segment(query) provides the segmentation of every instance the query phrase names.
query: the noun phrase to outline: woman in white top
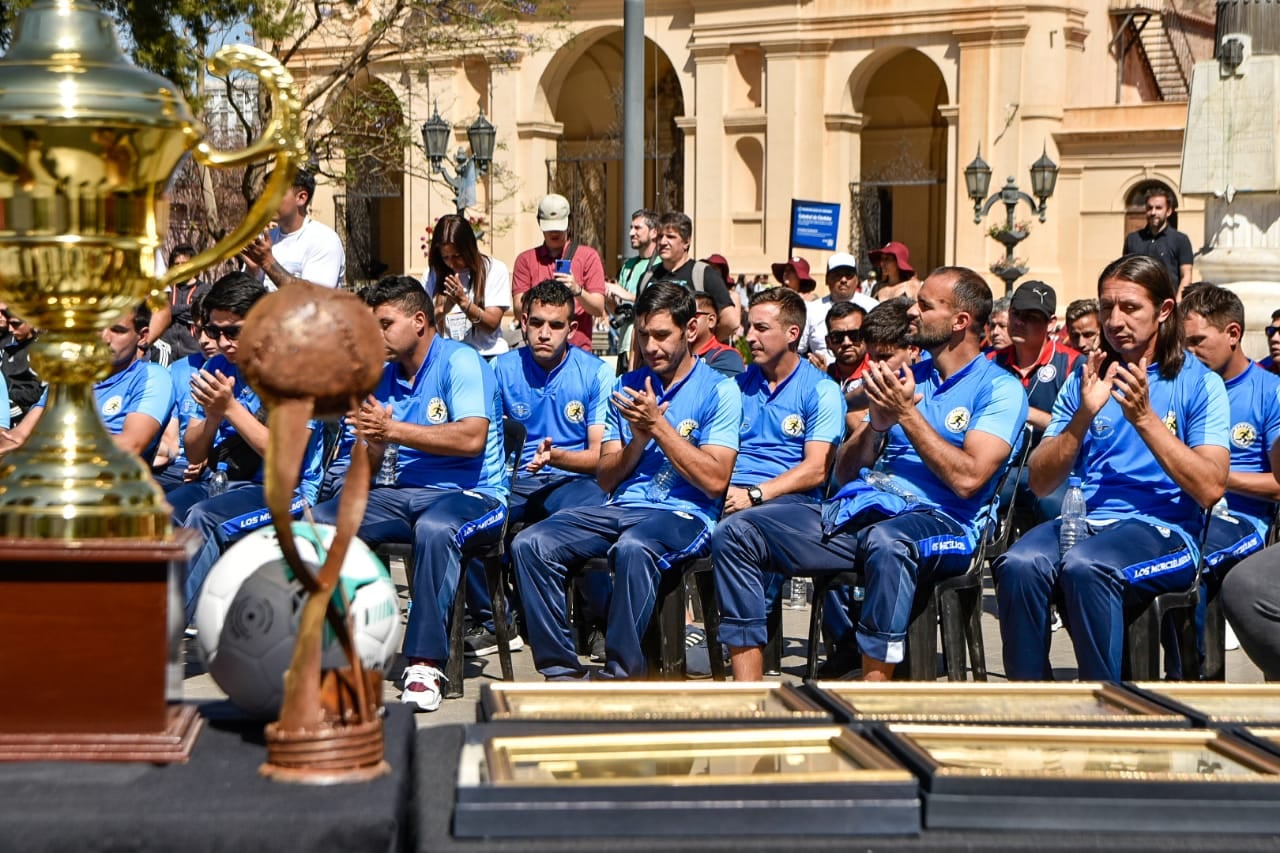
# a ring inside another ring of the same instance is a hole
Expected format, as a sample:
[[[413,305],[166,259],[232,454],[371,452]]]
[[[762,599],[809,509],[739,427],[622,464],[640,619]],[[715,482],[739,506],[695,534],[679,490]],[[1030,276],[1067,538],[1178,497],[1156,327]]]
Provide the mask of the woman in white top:
[[[503,262],[480,253],[473,230],[464,218],[453,214],[440,217],[434,228],[428,255],[428,269],[423,285],[433,300],[438,331],[441,335],[469,344],[485,357],[496,356],[509,350],[500,328],[504,314],[511,304],[511,282],[509,270]]]

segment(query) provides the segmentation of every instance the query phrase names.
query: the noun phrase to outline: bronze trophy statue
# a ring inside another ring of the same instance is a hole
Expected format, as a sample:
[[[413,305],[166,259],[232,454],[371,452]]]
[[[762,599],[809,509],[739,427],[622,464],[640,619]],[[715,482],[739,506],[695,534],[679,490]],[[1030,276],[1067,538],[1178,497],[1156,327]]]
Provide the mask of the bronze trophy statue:
[[[200,140],[204,132],[176,86],[127,62],[107,16],[88,0],[38,0],[18,18],[12,46],[0,63],[0,297],[43,332],[31,361],[50,387],[46,412],[25,446],[0,459],[0,697],[0,758],[144,758],[157,761],[183,760],[196,727],[193,711],[165,705],[169,589],[180,576],[189,543],[171,530],[169,506],[141,460],[116,448],[95,411],[92,384],[109,371],[109,357],[100,333],[138,303],[234,254],[267,225],[305,154],[291,76],[272,57],[249,46],[227,46],[209,62],[213,72],[251,71],[273,100],[273,113],[261,137],[242,151],[217,152]],[[230,166],[273,157],[273,177],[242,223],[217,244],[157,278],[153,259],[167,232],[168,188],[181,159],[188,154],[204,165]],[[70,672],[84,669],[89,654],[95,683],[110,686],[86,704]]]
[[[297,551],[291,526],[290,501],[298,483],[306,444],[299,440],[313,417],[339,416],[353,409],[377,386],[384,362],[380,328],[368,308],[353,294],[301,283],[265,297],[249,311],[239,344],[244,377],[269,409],[269,440],[266,457],[265,496],[283,555],[308,595],[302,610],[279,720],[266,726],[268,757],[260,772],[277,781],[323,784],[367,780],[386,773],[381,712],[381,672],[364,670],[353,644],[351,627],[334,606],[333,597],[348,546],[363,517],[369,492],[370,468],[367,446],[357,441],[342,493],[335,534],[319,571],[314,576]],[[327,620],[350,663],[348,668],[321,671],[322,633]]]

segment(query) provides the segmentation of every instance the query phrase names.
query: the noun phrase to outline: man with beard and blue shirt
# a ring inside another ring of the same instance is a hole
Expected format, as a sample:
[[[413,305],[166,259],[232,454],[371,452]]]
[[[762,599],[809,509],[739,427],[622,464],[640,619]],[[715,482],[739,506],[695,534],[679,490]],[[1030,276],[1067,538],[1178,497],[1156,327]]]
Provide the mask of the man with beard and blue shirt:
[[[988,501],[1027,416],[1027,397],[1014,378],[981,355],[981,336],[991,305],[991,292],[981,276],[965,268],[943,266],[926,278],[909,313],[909,342],[932,354],[931,360],[908,370],[894,370],[877,361],[863,374],[869,407],[868,421],[847,440],[839,452],[836,477],[847,485],[828,502],[766,505],[742,516],[742,522],[717,532],[713,554],[716,587],[722,608],[721,640],[729,646],[735,681],[759,681],[762,676],[762,647],[766,639],[765,573],[802,574],[859,566],[865,574],[865,598],[856,632],[866,680],[887,680],[904,657],[906,634],[917,588],[966,571],[976,544],[981,509]],[[877,436],[887,436],[877,467],[887,481],[883,491],[858,472],[875,462]]]
[[[1060,592],[1081,680],[1120,680],[1122,673],[1126,606],[1140,605],[1162,592],[1187,589],[1195,573],[1203,508],[1212,507],[1224,493],[1229,473],[1229,403],[1221,378],[1183,350],[1182,328],[1176,313],[1175,286],[1159,259],[1130,254],[1111,263],[1098,278],[1098,295],[1104,343],[1069,380],[1057,398],[1043,439],[1029,459],[1030,486],[1037,495],[1047,495],[1074,471],[1082,478],[1090,535],[1061,554],[1059,521],[1044,522],[1025,534],[991,565],[997,585],[1004,663],[1010,680],[1037,680],[1049,677],[1050,603]]]
[[[528,345],[497,357],[493,362],[505,415],[526,426],[526,440],[516,468],[508,504],[509,524],[532,524],[568,507],[601,505],[606,497],[593,478],[599,459],[610,392],[617,376],[603,360],[568,343],[575,326],[573,294],[565,284],[551,278],[534,286],[524,295],[522,325]],[[488,655],[498,650],[483,567],[475,564],[468,569],[468,607],[475,623],[466,638],[468,656]],[[609,590],[608,577],[597,572],[588,577],[593,605],[602,617]],[[522,648],[522,641],[515,636],[511,648]]]
[[[168,421],[173,408],[174,394],[166,370],[139,356],[148,339],[151,311],[141,303],[129,314],[122,317],[102,332],[101,337],[109,349],[111,361],[110,374],[94,385],[94,398],[104,425],[119,449],[141,456],[148,463],[157,450],[164,424]],[[49,392],[47,387],[39,400],[15,427],[0,434],[0,452],[6,452],[24,443],[43,415]]]
[[[235,272],[222,277],[207,291],[203,302],[204,334],[217,343],[218,354],[192,375],[190,385],[194,407],[183,437],[188,463],[215,471],[224,466],[228,477],[224,493],[211,495],[212,478],[187,483],[169,492],[166,497],[173,508],[173,523],[199,532],[202,542],[188,569],[184,592],[188,624],[193,617],[202,585],[214,564],[227,547],[252,531],[272,523],[265,501],[263,459],[268,441],[265,405],[238,372],[238,344],[245,318],[254,304],[266,294],[264,286],[245,273]],[[298,437],[305,445],[300,480],[289,507],[295,515],[314,502],[320,477],[322,433],[317,423],[310,423],[307,435]]]
[[[605,678],[640,678],[648,668],[640,643],[655,606],[661,572],[675,570],[706,551],[737,454],[743,407],[736,383],[713,370],[690,352],[688,338],[696,312],[694,296],[679,284],[661,281],[649,285],[636,301],[635,341],[644,366],[621,377],[612,396],[597,473],[598,484],[611,496],[603,506],[568,509],[519,533],[512,544],[512,554],[525,610],[525,619],[537,669],[549,679],[584,677],[566,617],[565,579],[570,569],[593,557],[608,557],[615,581],[607,622]]]
[[[388,363],[375,393],[347,418],[358,437],[369,445],[372,469],[379,472],[357,535],[372,548],[384,542],[412,542],[414,572],[411,607],[402,650],[408,661],[401,700],[423,711],[436,711],[442,700],[443,665],[449,654],[448,621],[462,571],[462,550],[469,545],[491,543],[502,533],[508,487],[504,468],[500,400],[494,373],[472,347],[437,335],[432,303],[419,282],[405,275],[382,278],[363,295],[381,328]],[[315,507],[316,521],[336,523],[340,496]]]

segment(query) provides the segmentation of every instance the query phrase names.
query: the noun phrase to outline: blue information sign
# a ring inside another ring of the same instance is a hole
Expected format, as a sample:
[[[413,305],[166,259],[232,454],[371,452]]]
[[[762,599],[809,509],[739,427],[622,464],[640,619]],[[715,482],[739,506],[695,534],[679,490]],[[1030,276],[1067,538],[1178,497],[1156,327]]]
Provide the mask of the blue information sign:
[[[792,199],[790,245],[794,248],[807,248],[834,251],[837,247],[840,204],[798,200]]]

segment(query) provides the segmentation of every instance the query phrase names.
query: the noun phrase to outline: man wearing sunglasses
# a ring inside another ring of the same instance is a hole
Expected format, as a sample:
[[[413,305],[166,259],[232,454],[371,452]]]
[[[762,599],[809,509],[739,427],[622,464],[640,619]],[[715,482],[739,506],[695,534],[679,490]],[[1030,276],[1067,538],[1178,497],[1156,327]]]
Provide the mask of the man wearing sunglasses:
[[[1270,325],[1265,328],[1265,334],[1267,339],[1269,350],[1268,356],[1262,359],[1258,363],[1262,368],[1274,374],[1280,374],[1280,309],[1272,312]]]
[[[186,455],[184,439],[190,420],[196,409],[191,383],[194,376],[203,368],[207,361],[218,354],[218,342],[205,332],[205,318],[203,312],[203,293],[196,295],[189,307],[189,322],[187,331],[198,347],[197,351],[179,359],[170,365],[169,374],[175,393],[174,414],[167,425],[161,444],[162,452],[168,451],[168,463],[161,466],[158,460],[154,472],[156,480],[167,493],[198,479],[208,473],[208,465],[192,465]]]
[[[174,523],[200,532],[202,542],[189,567],[184,590],[187,622],[191,621],[204,579],[227,547],[253,530],[271,524],[263,492],[264,473],[262,461],[269,438],[262,401],[238,372],[238,343],[249,309],[267,293],[264,286],[245,273],[235,271],[217,280],[205,295],[202,306],[204,335],[217,344],[218,353],[190,378],[191,397],[195,404],[183,438],[188,462],[215,470],[225,465],[228,478],[225,493],[210,495],[211,479],[190,482],[169,492],[167,498],[174,509]],[[290,508],[299,514],[305,505],[315,502],[321,475],[322,432],[314,422],[297,440],[306,443],[300,480]]]
[[[130,315],[121,318],[101,334],[111,354],[111,373],[94,386],[94,397],[105,426],[121,449],[141,456],[149,462],[159,442],[162,428],[171,414],[174,398],[172,387],[165,369],[139,358],[140,346],[148,340],[151,311],[141,303]],[[0,452],[13,449],[26,441],[43,414],[47,398],[47,390],[18,425],[0,436]]]
[[[828,374],[839,386],[843,394],[847,392],[852,384],[859,378],[864,367],[864,349],[862,328],[867,310],[852,302],[841,302],[832,305],[825,318],[827,351],[833,355],[833,361],[826,369]]]
[[[0,356],[3,360],[3,371],[9,402],[7,408],[11,424],[17,424],[41,398],[45,385],[30,366],[29,356],[31,345],[37,340],[38,334],[32,326],[20,317],[8,310],[7,306],[0,305]]]

